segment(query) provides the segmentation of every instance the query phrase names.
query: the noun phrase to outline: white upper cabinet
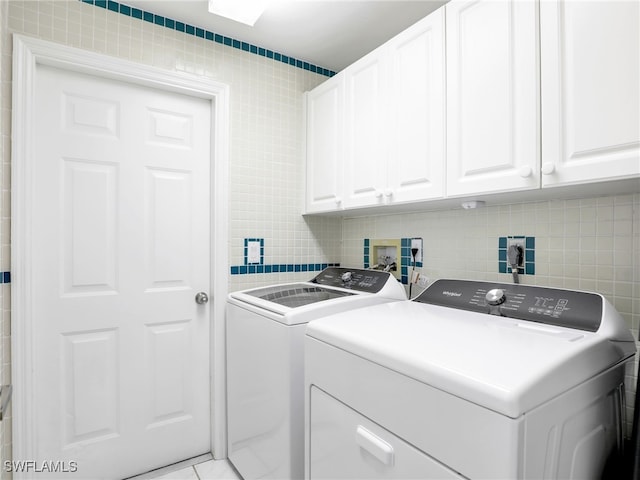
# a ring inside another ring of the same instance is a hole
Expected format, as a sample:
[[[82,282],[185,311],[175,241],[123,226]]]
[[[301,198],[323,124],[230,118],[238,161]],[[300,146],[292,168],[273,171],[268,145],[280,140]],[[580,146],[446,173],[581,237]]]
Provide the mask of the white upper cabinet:
[[[346,111],[345,208],[404,203],[442,197],[444,193],[444,140],[445,105],[444,90],[445,80],[444,55],[444,9],[440,9],[344,70]]]
[[[559,0],[541,2],[540,11],[541,35],[542,109],[542,186],[551,186],[628,178],[640,175],[640,3],[636,1],[620,1],[580,2]]]
[[[342,190],[343,132],[343,97],[344,89],[342,76],[335,76],[307,93],[307,157],[306,188],[306,213],[312,213],[334,211],[342,208]]]
[[[447,77],[447,196],[457,196],[538,188],[540,184],[540,156],[538,34],[537,2],[516,0],[505,1],[453,0],[446,5]]]
[[[546,187],[584,185],[564,191],[590,193],[595,182],[606,189],[636,189],[640,182],[640,1],[622,0],[452,0],[308,94],[307,213],[406,204],[445,198],[475,198],[490,194],[538,190],[541,197]],[[634,179],[613,185],[607,182]]]
[[[384,126],[386,119],[386,69],[384,50],[377,49],[344,70],[345,82],[345,201],[346,208],[375,204],[382,199],[385,186],[386,154],[386,133]]]
[[[389,100],[389,128],[386,135],[389,140],[386,195],[390,202],[410,202],[444,197],[445,135],[445,81],[444,8],[441,8],[390,41],[388,45],[391,61]]]

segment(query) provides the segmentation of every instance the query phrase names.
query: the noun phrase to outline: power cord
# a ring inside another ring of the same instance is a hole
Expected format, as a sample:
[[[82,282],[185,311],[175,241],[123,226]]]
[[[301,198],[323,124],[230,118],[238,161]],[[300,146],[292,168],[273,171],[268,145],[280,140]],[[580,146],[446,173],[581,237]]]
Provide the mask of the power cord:
[[[510,263],[514,283],[519,284],[518,267],[522,262],[523,256],[523,251],[521,246],[517,245],[510,245],[507,253],[508,257],[509,265]]]
[[[417,254],[419,249],[417,248],[412,248],[411,251],[413,259],[413,265],[412,272],[409,283],[409,299],[413,298],[412,297],[412,287],[414,280],[415,275],[416,259]]]

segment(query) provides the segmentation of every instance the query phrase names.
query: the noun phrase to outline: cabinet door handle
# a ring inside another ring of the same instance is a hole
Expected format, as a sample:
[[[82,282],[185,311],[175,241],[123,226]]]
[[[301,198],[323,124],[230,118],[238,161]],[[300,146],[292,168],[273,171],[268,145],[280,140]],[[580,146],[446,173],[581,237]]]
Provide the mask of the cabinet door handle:
[[[389,197],[393,196],[393,190],[391,189],[387,189],[384,191],[384,195],[387,197]]]
[[[376,190],[375,195],[376,198],[382,198],[383,194],[383,192],[379,190]]]
[[[518,172],[520,177],[525,178],[527,178],[531,176],[533,172],[533,169],[529,166],[524,166],[520,168]]]
[[[555,172],[555,165],[551,162],[547,162],[542,165],[542,169],[541,170],[544,175],[549,175]]]
[[[392,446],[388,443],[359,424],[356,430],[356,443],[362,448],[372,455],[385,465],[393,466],[394,460],[394,451]]]

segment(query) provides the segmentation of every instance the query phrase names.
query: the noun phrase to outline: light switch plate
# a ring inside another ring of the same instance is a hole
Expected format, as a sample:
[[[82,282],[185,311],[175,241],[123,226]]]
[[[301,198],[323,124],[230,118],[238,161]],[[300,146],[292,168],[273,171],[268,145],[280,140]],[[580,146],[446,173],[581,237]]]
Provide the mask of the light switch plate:
[[[260,263],[261,259],[260,250],[261,250],[261,246],[259,241],[248,241],[247,248],[247,262],[250,264],[256,264]]]

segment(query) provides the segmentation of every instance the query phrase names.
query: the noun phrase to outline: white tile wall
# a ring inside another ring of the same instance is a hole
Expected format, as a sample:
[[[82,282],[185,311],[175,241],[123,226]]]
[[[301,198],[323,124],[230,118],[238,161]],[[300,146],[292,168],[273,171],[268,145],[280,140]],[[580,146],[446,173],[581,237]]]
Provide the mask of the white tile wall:
[[[1,50],[0,97],[0,183],[2,190],[0,209],[1,271],[10,271],[10,146],[12,33],[18,33],[162,68],[208,77],[230,85],[231,131],[230,149],[229,256],[231,265],[243,264],[243,238],[265,238],[266,253],[265,261],[271,263],[330,263],[339,261],[341,233],[339,222],[322,219],[306,219],[302,218],[304,138],[303,93],[323,81],[326,77],[236,49],[148,23],[75,0],[27,1],[0,0],[0,46]],[[10,285],[0,285],[1,331],[2,383],[10,383]],[[230,290],[265,284],[307,279],[312,275],[279,273],[267,275],[229,275]],[[1,461],[11,458],[11,422],[7,418],[0,426]],[[1,479],[11,476],[2,469]]]
[[[521,283],[591,291],[603,294],[623,316],[632,330],[639,348],[638,329],[640,322],[640,193],[633,195],[625,195],[485,207],[474,210],[455,209],[447,211],[375,216],[345,219],[343,223],[343,264],[363,266],[363,238],[389,238],[420,237],[424,238],[424,258],[422,272],[433,280],[444,277],[511,282],[510,274],[498,274],[498,236],[522,235],[535,237],[536,274],[532,276],[521,276]],[[628,376],[627,428],[630,433],[638,360]]]

